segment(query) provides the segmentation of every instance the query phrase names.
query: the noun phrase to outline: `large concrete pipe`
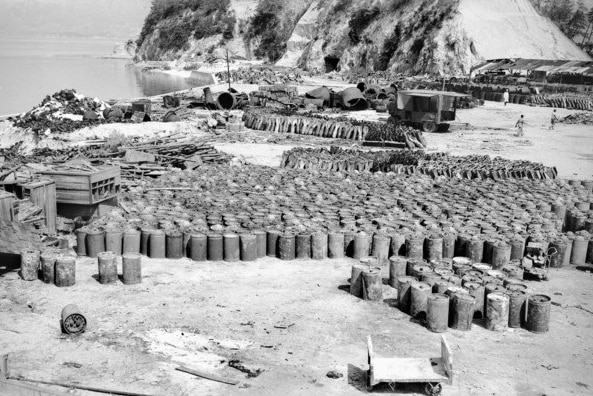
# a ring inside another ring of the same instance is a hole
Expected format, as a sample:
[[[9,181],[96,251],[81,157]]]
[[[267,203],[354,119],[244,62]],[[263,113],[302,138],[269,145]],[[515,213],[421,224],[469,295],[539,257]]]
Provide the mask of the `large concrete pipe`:
[[[345,109],[355,111],[364,110],[368,109],[368,103],[364,97],[361,91],[357,88],[352,87],[344,90],[340,92],[342,103]]]

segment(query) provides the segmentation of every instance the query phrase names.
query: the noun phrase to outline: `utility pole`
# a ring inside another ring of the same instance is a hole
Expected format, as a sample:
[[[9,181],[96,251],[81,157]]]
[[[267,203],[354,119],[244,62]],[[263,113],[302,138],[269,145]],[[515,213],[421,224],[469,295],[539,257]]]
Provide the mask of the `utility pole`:
[[[231,77],[230,72],[229,55],[228,48],[226,48],[226,54],[227,72],[227,80],[229,87],[229,93],[231,90]]]

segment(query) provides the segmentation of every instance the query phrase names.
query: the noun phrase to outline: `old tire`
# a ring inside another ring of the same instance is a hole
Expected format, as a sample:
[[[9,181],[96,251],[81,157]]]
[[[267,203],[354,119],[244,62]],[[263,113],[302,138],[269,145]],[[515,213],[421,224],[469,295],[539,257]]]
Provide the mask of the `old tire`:
[[[437,132],[438,128],[438,126],[435,122],[431,121],[424,121],[422,125],[422,130],[425,132],[433,132],[431,133]]]

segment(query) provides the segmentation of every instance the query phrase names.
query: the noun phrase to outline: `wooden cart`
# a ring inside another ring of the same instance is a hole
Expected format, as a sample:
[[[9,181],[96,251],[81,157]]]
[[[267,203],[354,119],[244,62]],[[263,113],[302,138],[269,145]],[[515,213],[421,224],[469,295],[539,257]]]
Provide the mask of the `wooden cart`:
[[[374,386],[382,382],[391,384],[402,383],[426,383],[425,392],[431,396],[436,396],[440,394],[442,390],[441,383],[452,384],[453,378],[453,368],[451,352],[448,343],[443,335],[441,339],[441,357],[431,358],[389,358],[377,357],[374,353],[371,336],[367,336],[368,350],[368,359],[369,369],[367,373],[367,388],[370,392]]]

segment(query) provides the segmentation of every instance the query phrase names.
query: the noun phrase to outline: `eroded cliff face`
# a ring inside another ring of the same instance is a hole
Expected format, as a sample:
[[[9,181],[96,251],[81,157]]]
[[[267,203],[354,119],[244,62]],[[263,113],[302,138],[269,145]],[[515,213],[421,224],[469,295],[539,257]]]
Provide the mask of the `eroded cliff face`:
[[[473,66],[485,59],[509,57],[586,60],[590,59],[548,19],[540,16],[528,0],[383,0],[230,0],[226,18],[230,15],[234,22],[231,36],[228,31],[197,39],[189,32],[182,48],[168,48],[162,45],[166,37],[162,31],[172,31],[193,17],[190,10],[158,22],[157,27],[140,45],[137,54],[140,59],[190,59],[201,60],[218,47],[225,46],[238,58],[252,59],[262,58],[282,66],[299,67],[307,70],[325,72],[334,70],[360,72],[383,70],[408,74],[427,73],[448,76],[467,75]]]

